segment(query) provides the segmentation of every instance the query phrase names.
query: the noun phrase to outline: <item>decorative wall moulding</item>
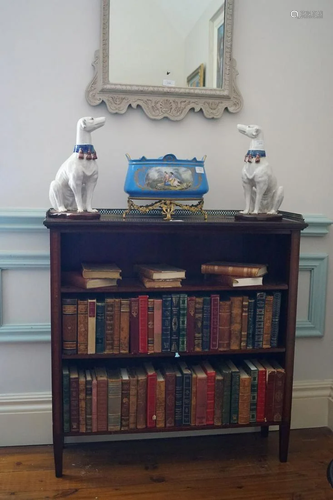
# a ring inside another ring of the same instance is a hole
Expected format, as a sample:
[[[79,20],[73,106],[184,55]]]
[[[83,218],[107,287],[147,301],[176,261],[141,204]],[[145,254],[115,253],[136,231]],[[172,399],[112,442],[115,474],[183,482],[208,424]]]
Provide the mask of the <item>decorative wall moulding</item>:
[[[0,208],[0,231],[42,231],[46,233],[46,229],[43,223],[44,217],[45,219],[46,209],[12,208]]]
[[[304,217],[305,222],[308,224],[308,227],[303,230],[301,234],[303,236],[310,237],[308,236],[315,237],[322,237],[328,234],[330,227],[333,223],[333,220],[331,220],[325,216],[321,214],[305,214]]]
[[[321,337],[324,335],[326,303],[328,264],[328,255],[324,253],[319,253],[317,254],[301,254],[299,267],[300,272],[309,271],[310,273],[310,283],[308,309],[308,318],[305,320],[297,320],[296,325],[296,337]]]

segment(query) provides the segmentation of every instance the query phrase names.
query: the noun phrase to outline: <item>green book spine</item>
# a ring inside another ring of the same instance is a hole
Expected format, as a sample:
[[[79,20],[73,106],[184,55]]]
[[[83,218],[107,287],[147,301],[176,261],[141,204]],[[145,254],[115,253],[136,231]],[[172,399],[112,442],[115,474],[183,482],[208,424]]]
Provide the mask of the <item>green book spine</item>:
[[[163,295],[162,298],[162,352],[169,352],[171,345],[171,295]]]
[[[65,433],[70,432],[70,383],[69,370],[67,366],[64,366],[63,369],[63,429]]]
[[[237,372],[233,371],[231,375],[231,387],[230,410],[230,423],[235,424],[233,423],[238,424],[239,404],[239,397],[240,379],[240,375],[238,370]]]
[[[174,367],[176,377],[175,386],[175,426],[181,426],[182,424],[183,401],[183,385],[182,376],[178,368]]]
[[[202,351],[202,331],[203,309],[203,298],[201,297],[196,297],[195,300],[195,321],[194,342],[194,350],[197,351]]]
[[[86,378],[86,432],[92,432],[92,379],[90,370],[86,370],[85,372]]]
[[[105,351],[105,302],[103,301],[97,301],[96,304],[96,353],[104,353]]]
[[[182,352],[186,352],[187,346],[186,338],[187,336],[187,294],[180,294],[180,305],[179,328],[179,351]]]
[[[224,364],[226,363],[222,363],[219,368],[223,376],[223,387],[222,410],[222,425],[226,425],[230,423],[230,412],[231,390],[231,369]]]
[[[171,294],[171,305],[172,303],[171,310],[171,352],[179,352],[179,326],[180,304],[179,306],[180,298],[180,294]]]

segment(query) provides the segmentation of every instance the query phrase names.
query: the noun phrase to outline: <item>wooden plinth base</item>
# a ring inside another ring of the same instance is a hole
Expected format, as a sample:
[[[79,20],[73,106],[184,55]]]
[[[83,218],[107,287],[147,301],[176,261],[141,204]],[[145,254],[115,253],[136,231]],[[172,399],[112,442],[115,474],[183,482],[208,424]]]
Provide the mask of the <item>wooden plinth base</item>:
[[[239,212],[239,213],[235,214],[235,220],[250,221],[256,221],[254,220],[261,221],[281,221],[283,217],[282,214],[243,214]]]
[[[47,217],[54,218],[84,220],[96,220],[100,219],[100,213],[98,212],[78,212],[74,210],[73,211],[59,212],[53,209],[49,209],[47,213]]]

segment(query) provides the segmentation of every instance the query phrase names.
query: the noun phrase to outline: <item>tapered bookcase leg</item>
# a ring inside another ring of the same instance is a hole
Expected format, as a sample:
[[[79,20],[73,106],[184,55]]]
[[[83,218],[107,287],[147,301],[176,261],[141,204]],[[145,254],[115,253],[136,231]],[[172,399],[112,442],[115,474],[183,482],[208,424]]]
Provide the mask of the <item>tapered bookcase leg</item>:
[[[288,458],[289,441],[290,431],[290,423],[283,423],[280,425],[279,432],[279,458],[281,462],[287,462]]]
[[[55,474],[57,478],[58,478],[62,477],[63,471],[63,440],[61,436],[57,437],[54,437],[54,442],[53,446],[54,452]]]
[[[269,426],[262,426],[261,429],[261,436],[265,438],[267,438],[269,433]]]

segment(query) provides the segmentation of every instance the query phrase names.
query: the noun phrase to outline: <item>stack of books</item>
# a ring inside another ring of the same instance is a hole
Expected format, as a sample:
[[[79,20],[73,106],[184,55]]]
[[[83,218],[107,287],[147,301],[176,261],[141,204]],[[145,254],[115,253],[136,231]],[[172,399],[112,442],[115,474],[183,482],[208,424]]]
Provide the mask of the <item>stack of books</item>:
[[[185,277],[186,271],[182,269],[172,266],[164,264],[139,264],[135,266],[135,270],[137,273],[140,280],[146,288],[169,288],[180,287],[182,286],[181,282]]]
[[[223,285],[227,285],[232,287],[253,286],[263,285],[263,277],[267,272],[267,265],[263,264],[237,263],[218,261],[215,262],[209,262],[201,265],[201,271],[210,282]]]
[[[115,263],[89,263],[83,262],[81,265],[81,271],[71,271],[62,273],[62,280],[64,284],[76,286],[80,288],[91,289],[118,286],[118,280],[121,280],[121,270]]]

